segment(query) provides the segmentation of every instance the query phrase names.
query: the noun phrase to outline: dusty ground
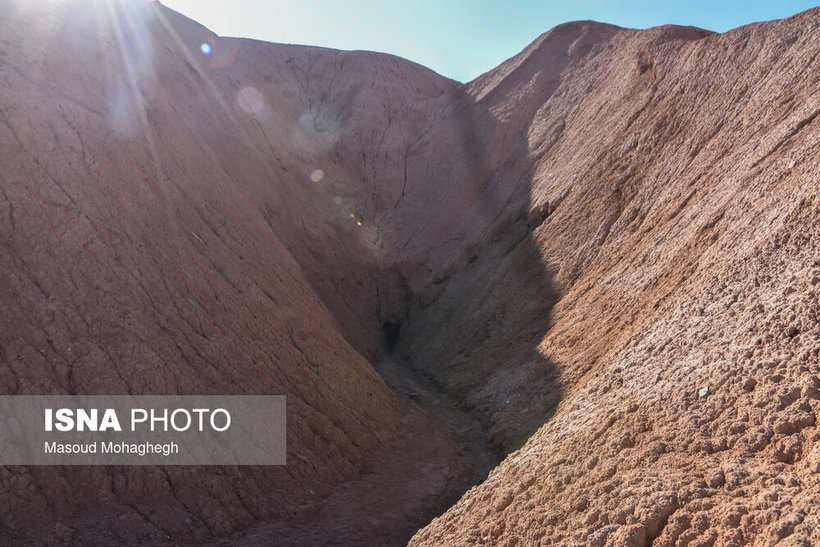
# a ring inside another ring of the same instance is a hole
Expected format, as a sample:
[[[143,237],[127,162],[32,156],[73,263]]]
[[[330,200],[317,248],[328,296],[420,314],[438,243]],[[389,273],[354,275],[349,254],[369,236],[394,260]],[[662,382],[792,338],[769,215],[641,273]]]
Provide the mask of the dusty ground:
[[[818,305],[820,250],[818,187],[820,164],[817,42],[820,14],[816,9],[791,19],[699,38],[694,31],[659,29],[638,33],[587,26],[582,32],[591,53],[570,71],[537,114],[527,136],[534,162],[533,202],[547,201],[554,210],[529,238],[552,281],[550,325],[535,345],[535,351],[557,368],[562,399],[547,423],[444,515],[417,534],[411,544],[726,545],[811,545],[820,542],[816,517],[819,498],[816,415],[820,407],[820,319]],[[504,334],[484,342],[484,355],[516,375],[521,357],[498,352]],[[499,306],[479,306],[490,317],[514,297],[505,278],[486,281],[482,294],[499,294]],[[522,270],[521,256],[510,253],[507,270]],[[526,53],[507,65],[526,66]],[[560,36],[557,29],[545,37],[544,46]],[[470,332],[476,325],[468,319],[459,332]],[[498,101],[500,114],[513,101]],[[490,381],[479,392],[493,394]],[[465,366],[453,357],[453,370]]]
[[[489,472],[498,462],[486,440],[486,431],[474,417],[409,364],[388,357],[374,364],[376,368],[385,378],[389,386],[404,399],[401,406],[403,414],[400,439],[381,447],[368,459],[360,476],[339,486],[324,500],[324,504],[317,514],[302,519],[297,527],[287,526],[274,527],[263,525],[243,536],[243,543],[266,545],[276,538],[276,544],[299,545],[404,545],[416,531],[453,504],[469,487],[484,480]]]
[[[551,29],[513,59],[464,86],[396,57],[220,38],[157,3],[1,0],[0,19],[0,386],[4,393],[271,393],[288,395],[288,466],[273,468],[0,468],[0,540],[9,543],[271,543],[402,543],[427,544],[727,545],[820,542],[814,515],[819,499],[820,309],[818,83],[820,10],[720,34],[669,26],[639,32],[585,21]],[[463,493],[502,457],[485,482]]]

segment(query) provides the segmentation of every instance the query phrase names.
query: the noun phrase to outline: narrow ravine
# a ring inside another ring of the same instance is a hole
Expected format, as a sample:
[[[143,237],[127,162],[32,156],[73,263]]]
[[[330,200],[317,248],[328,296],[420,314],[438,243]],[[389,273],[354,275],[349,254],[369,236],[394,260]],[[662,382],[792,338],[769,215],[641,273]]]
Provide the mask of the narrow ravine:
[[[312,518],[305,519],[297,528],[281,532],[264,525],[244,538],[250,543],[261,542],[276,536],[278,543],[290,545],[405,545],[417,530],[445,511],[471,487],[483,481],[498,462],[486,440],[486,432],[479,422],[457,402],[407,362],[387,355],[373,365],[402,401],[404,411],[402,433],[398,439],[381,447],[368,459],[360,476],[338,486]]]

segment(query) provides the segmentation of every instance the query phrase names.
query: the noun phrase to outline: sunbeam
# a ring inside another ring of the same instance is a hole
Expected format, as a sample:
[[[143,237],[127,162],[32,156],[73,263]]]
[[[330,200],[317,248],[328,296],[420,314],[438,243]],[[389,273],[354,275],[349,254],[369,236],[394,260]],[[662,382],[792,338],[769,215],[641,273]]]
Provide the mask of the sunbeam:
[[[148,120],[147,115],[145,98],[140,88],[140,76],[153,78],[153,74],[149,74],[153,61],[151,54],[150,42],[139,13],[129,12],[130,4],[122,6],[119,13],[113,2],[105,2],[109,16],[116,37],[127,78],[127,82],[133,97],[135,110],[145,138],[148,144],[155,171],[155,185],[152,185],[161,197],[167,200],[168,196],[162,167],[155,140],[152,134]],[[129,33],[127,37],[121,24],[120,12],[124,18]],[[120,122],[120,104],[115,109],[116,122]],[[115,101],[119,101],[121,97],[118,92]],[[136,66],[135,59],[139,61],[140,65]]]
[[[238,42],[233,39],[222,39],[212,33],[190,44],[182,38],[168,19],[162,9],[157,9],[156,16],[161,25],[189,66],[195,70],[201,81],[205,83],[206,90],[217,103],[233,127],[240,134],[248,150],[255,150],[264,156],[266,152],[248,130],[245,124],[241,122],[238,116],[237,107],[247,112],[259,131],[265,133],[258,119],[263,112],[268,112],[274,115],[274,123],[283,126],[274,113],[265,108],[263,95],[253,88],[256,93],[239,91],[235,100],[229,102],[210,77],[209,70],[225,68],[237,58],[239,49]],[[203,67],[203,58],[208,60]],[[250,110],[245,109],[242,105],[249,106]],[[195,55],[196,50],[203,55]]]

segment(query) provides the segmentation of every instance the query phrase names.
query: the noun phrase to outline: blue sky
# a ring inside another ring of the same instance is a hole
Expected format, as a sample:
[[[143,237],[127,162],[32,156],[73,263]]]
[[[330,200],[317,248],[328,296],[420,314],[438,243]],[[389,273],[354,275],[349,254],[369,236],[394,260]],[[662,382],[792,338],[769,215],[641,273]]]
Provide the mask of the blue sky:
[[[668,23],[697,26],[720,32],[748,23],[786,17],[818,5],[819,1],[779,0],[691,0],[687,2],[657,1],[577,0],[565,1],[543,0],[417,0],[411,1],[375,0],[160,0],[166,5],[198,21],[220,35],[254,38],[272,42],[307,44],[343,49],[361,49],[391,53],[412,60],[459,81],[468,81],[516,54],[540,34],[561,23],[574,20],[590,19],[635,28],[645,28]]]

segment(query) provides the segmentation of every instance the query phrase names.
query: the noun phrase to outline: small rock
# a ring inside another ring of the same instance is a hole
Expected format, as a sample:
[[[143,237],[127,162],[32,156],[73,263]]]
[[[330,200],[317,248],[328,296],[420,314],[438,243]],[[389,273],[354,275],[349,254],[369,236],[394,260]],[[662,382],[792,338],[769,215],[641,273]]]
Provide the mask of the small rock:
[[[595,508],[588,512],[586,516],[584,523],[586,526],[590,526],[596,522],[597,522],[601,513],[600,509]]]
[[[642,546],[647,544],[646,530],[645,526],[637,524],[622,527],[616,531],[613,544],[628,547],[635,547]]]
[[[808,466],[809,470],[814,473],[820,473],[820,445],[816,445],[808,455],[806,459]]]
[[[512,502],[514,498],[512,491],[506,491],[496,502],[494,507],[497,512],[500,512],[507,508]]]
[[[622,449],[631,448],[635,446],[635,441],[633,436],[629,433],[623,433],[619,438],[617,442],[617,448]]]
[[[707,479],[707,485],[711,488],[719,488],[725,485],[725,475],[722,470],[718,470],[709,475]]]
[[[705,386],[698,391],[698,396],[699,398],[703,398],[707,396],[708,395],[710,390],[709,386]]]
[[[793,412],[784,416],[776,422],[774,429],[775,433],[786,435],[791,435],[802,430],[803,428],[814,426],[816,422],[814,414],[810,412]]]

